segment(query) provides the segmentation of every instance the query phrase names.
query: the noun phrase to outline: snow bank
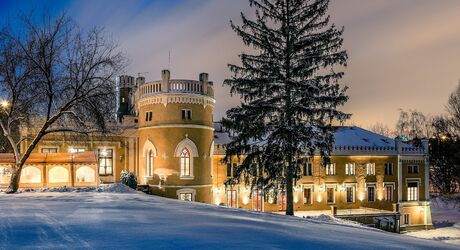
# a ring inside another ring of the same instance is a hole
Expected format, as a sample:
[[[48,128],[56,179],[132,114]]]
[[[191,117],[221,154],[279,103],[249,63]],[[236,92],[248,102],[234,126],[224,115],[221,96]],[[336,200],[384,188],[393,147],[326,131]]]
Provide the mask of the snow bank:
[[[441,242],[419,239],[403,235],[332,223],[335,219],[328,216],[320,216],[313,218],[303,218],[217,207],[207,204],[186,202],[138,193],[128,194],[113,193],[108,191],[127,191],[116,185],[99,187],[108,192],[67,192],[63,193],[53,192],[46,193],[26,192],[15,195],[0,194],[0,249],[118,249],[122,248],[133,249],[308,249],[429,249],[457,249]]]

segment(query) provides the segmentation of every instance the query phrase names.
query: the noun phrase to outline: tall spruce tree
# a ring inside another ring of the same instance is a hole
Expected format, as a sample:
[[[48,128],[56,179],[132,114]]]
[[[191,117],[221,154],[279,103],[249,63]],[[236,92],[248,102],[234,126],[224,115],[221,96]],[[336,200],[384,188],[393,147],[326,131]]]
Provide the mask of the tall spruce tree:
[[[229,65],[229,69],[234,73],[233,78],[225,80],[224,84],[230,86],[232,95],[240,95],[243,103],[227,111],[227,118],[223,118],[223,125],[232,135],[232,141],[227,146],[225,161],[230,162],[236,157],[240,160],[240,164],[234,171],[235,178],[228,180],[227,185],[243,184],[251,186],[251,190],[257,189],[274,196],[281,190],[286,190],[286,215],[293,215],[293,186],[301,175],[301,167],[309,156],[319,153],[323,160],[322,165],[328,163],[333,141],[333,120],[342,122],[351,116],[336,109],[349,99],[345,94],[346,88],[339,85],[339,81],[345,73],[333,67],[346,67],[347,53],[341,48],[343,41],[342,35],[343,30],[329,24],[328,8],[329,0],[249,0],[249,5],[255,9],[255,20],[250,20],[241,12],[242,25],[238,26],[231,22],[231,26],[245,44],[254,50],[254,54],[244,53],[239,55],[242,65]]]

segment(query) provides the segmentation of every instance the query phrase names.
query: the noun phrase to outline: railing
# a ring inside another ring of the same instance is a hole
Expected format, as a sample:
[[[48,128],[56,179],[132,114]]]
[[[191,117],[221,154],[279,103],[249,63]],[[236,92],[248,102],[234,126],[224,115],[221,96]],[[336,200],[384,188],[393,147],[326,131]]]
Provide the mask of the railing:
[[[187,80],[169,80],[169,90],[168,86],[162,85],[162,81],[157,81],[144,84],[140,86],[139,92],[140,98],[166,92],[173,93],[184,93],[201,94],[205,94],[203,83],[199,81]],[[213,95],[212,86],[210,83],[207,87],[206,95],[211,96]]]

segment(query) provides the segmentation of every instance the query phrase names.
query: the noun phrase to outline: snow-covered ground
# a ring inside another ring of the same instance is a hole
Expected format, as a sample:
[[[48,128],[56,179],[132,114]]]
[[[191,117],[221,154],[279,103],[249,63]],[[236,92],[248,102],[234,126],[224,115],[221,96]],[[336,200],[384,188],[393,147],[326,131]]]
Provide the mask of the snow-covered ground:
[[[443,242],[456,245],[460,247],[460,196],[449,196],[443,197],[442,196],[431,199],[432,218],[435,229],[431,230],[411,232],[407,235],[428,239],[432,239]]]
[[[172,249],[195,249],[199,248],[224,249],[299,249],[311,248],[332,249],[447,249],[453,246],[436,241],[427,240],[338,223],[323,217],[308,220],[301,218],[216,207],[211,205],[185,202],[153,196],[109,186],[106,191],[121,189],[122,193],[90,191],[54,192],[26,192],[12,195],[0,194],[0,249],[37,248],[67,248],[142,249],[149,248]]]

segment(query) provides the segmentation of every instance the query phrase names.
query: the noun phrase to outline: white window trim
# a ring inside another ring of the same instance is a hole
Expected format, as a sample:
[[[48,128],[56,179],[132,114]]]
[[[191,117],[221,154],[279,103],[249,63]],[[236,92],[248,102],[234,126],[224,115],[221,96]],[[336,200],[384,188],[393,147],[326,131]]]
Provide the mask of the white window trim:
[[[366,163],[366,174],[369,176],[375,176],[376,174],[376,168],[375,163]],[[369,171],[370,170],[372,171]]]
[[[149,172],[148,174],[148,166],[147,168],[149,153],[151,149],[153,151],[153,155],[154,161],[155,163],[155,159],[158,155],[157,150],[153,142],[149,139],[147,139],[144,144],[143,146],[143,150],[144,170],[144,179],[152,179],[154,174],[153,172],[151,176]],[[155,171],[154,166],[155,168],[155,164],[153,164],[153,171]]]
[[[313,204],[314,190],[314,184],[302,184],[302,203],[305,205],[311,205]],[[311,189],[311,199],[310,203],[306,203],[304,199],[305,195],[304,193],[305,189]]]
[[[60,151],[60,147],[58,146],[39,146],[39,153],[42,153],[42,149],[45,148],[56,148],[58,154]]]
[[[353,184],[344,184],[345,188],[345,201],[346,203],[351,204],[356,202],[356,185],[355,183]],[[353,200],[352,202],[348,202],[347,199],[347,195],[346,191],[347,192],[346,188],[348,188],[351,187],[353,188]]]
[[[384,182],[383,189],[384,187],[384,200],[387,201],[394,201],[394,195],[396,188],[395,183],[393,182]],[[387,200],[386,197],[386,187],[388,186],[392,187],[391,198],[392,198],[391,200]]]
[[[348,176],[354,176],[355,174],[355,169],[356,171],[355,164],[356,163],[346,163],[345,166],[345,175]]]
[[[176,191],[177,199],[180,199],[180,194],[184,194],[191,193],[192,195],[192,201],[193,203],[196,199],[195,200],[196,195],[196,191],[195,189],[187,188],[182,188],[184,189],[180,189]]]
[[[238,193],[239,193],[237,189],[232,189],[224,191],[226,192],[226,206],[230,208],[233,208],[229,206],[228,203],[228,191],[235,191],[236,195],[235,194],[236,198],[236,208],[238,208],[238,199],[239,201],[238,196],[239,198]]]
[[[326,204],[336,204],[337,188],[337,184],[327,184],[325,185],[326,199]],[[334,190],[333,202],[328,202],[327,191],[328,188],[333,188]]]
[[[325,174],[327,176],[332,176],[336,175],[336,165],[335,163],[331,163],[326,165]],[[328,171],[328,168],[331,168],[332,171]],[[331,172],[331,174],[328,174],[328,172]]]
[[[369,202],[376,202],[377,198],[376,196],[377,192],[377,184],[375,183],[366,183],[366,201]],[[368,187],[374,187],[374,193],[373,191],[374,195],[374,199],[373,201],[369,201],[368,198],[369,198],[368,191]]]
[[[409,201],[420,201],[420,188],[421,178],[406,178],[406,200]],[[417,199],[415,200],[409,200],[409,190],[408,183],[410,182],[416,182],[417,184]]]
[[[115,176],[116,171],[116,167],[117,157],[116,150],[114,146],[101,146],[97,147],[97,156],[99,157],[98,153],[100,148],[101,150],[106,149],[111,149],[113,153],[112,156],[113,157],[112,160],[113,160],[112,165],[112,174],[100,175],[99,172],[99,160],[98,158],[97,167],[97,172],[98,176],[104,177],[107,176]]]

